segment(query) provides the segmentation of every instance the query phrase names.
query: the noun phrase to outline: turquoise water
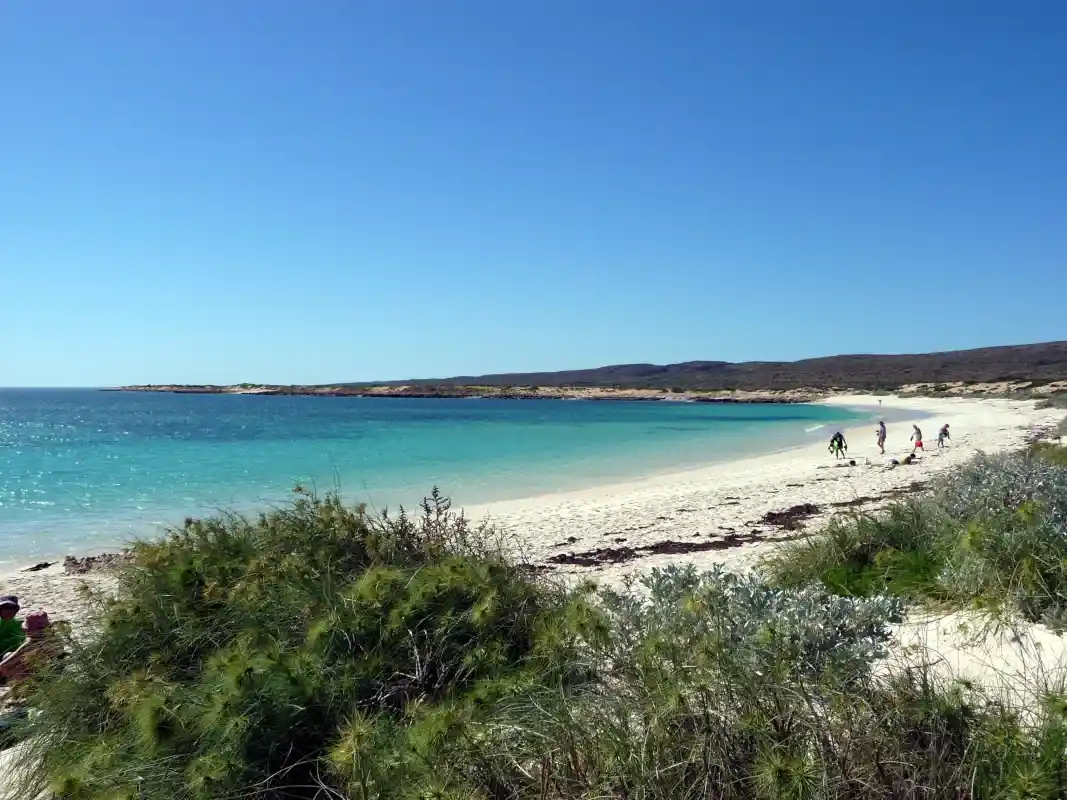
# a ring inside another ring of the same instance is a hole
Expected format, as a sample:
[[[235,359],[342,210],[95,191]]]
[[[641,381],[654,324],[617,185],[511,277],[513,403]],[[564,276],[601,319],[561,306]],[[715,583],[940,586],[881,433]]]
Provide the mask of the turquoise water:
[[[471,504],[603,484],[726,459],[741,453],[768,452],[830,435],[824,428],[867,418],[865,413],[832,407],[797,405],[719,405],[671,402],[432,400],[144,394],[75,390],[0,390],[0,562],[107,548],[220,507],[247,509],[284,501],[293,485],[340,489],[346,498],[379,506],[414,505],[436,484],[458,504]]]

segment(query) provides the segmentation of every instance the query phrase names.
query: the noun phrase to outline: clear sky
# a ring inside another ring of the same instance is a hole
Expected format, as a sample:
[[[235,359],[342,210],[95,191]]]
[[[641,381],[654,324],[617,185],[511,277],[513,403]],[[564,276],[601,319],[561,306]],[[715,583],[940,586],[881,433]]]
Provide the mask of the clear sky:
[[[180,0],[4,2],[0,16],[0,385],[103,385],[139,382],[321,382],[585,367],[639,361],[791,359],[848,352],[912,352],[1067,339],[1067,2],[1039,2],[747,2],[592,0]]]

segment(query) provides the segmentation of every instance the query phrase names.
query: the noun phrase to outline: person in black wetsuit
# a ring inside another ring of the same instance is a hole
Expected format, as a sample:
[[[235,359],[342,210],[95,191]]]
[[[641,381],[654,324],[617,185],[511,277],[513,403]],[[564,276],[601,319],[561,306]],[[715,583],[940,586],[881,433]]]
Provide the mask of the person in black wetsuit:
[[[938,435],[937,444],[939,449],[944,449],[946,439],[951,439],[949,429],[949,425],[947,422],[940,430]]]
[[[830,452],[834,454],[837,459],[846,457],[847,451],[847,443],[842,433],[838,430],[832,437],[830,441],[829,448]]]

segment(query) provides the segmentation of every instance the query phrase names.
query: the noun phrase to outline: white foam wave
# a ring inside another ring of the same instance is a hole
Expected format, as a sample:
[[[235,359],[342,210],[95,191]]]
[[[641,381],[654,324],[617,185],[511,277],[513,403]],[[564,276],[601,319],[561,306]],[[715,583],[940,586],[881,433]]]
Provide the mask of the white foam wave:
[[[824,424],[819,424],[809,427],[805,428],[805,433],[811,433],[820,429],[827,427],[827,424],[823,423]]]

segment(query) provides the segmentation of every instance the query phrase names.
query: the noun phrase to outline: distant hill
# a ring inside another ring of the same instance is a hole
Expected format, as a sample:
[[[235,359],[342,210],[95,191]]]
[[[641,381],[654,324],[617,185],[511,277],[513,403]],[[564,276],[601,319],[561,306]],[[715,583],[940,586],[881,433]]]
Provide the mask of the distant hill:
[[[924,354],[885,355],[843,355],[788,362],[755,362],[695,361],[669,365],[633,364],[554,372],[512,373],[343,385],[352,386],[388,385],[447,386],[548,386],[699,389],[708,390],[786,390],[799,388],[889,390],[916,383],[1030,381],[1039,384],[1067,378],[1067,340],[1049,343],[995,347]]]

